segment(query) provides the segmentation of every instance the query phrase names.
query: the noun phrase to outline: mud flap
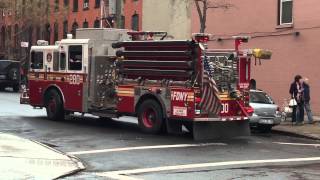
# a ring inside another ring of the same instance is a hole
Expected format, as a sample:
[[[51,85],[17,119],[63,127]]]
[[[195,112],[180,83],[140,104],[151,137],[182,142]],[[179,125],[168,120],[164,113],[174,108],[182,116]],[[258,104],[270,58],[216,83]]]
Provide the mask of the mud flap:
[[[171,120],[171,121],[168,119],[165,120],[166,124],[166,127],[167,133],[172,134],[181,134],[182,132],[182,123],[178,121]]]
[[[194,140],[198,141],[205,140],[224,139],[228,139],[238,137],[249,136],[250,134],[249,121],[247,120],[245,121],[229,121],[221,122],[223,121],[205,122],[194,122],[193,125],[193,136]]]

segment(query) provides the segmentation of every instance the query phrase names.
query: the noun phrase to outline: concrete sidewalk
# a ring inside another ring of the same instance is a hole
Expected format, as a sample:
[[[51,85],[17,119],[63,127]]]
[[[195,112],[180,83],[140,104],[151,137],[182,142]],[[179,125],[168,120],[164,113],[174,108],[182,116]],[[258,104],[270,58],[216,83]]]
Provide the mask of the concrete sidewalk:
[[[305,118],[305,121],[303,125],[299,126],[293,125],[290,118],[286,121],[281,123],[280,125],[273,127],[273,131],[276,132],[295,136],[308,138],[313,139],[320,140],[320,117],[318,116],[314,116],[314,124],[307,124],[306,122],[307,118]]]
[[[62,153],[47,146],[34,141],[29,140],[8,134],[0,133],[0,179],[40,179],[44,180],[49,179],[53,179],[76,172],[84,169],[84,165],[75,157],[68,156]]]

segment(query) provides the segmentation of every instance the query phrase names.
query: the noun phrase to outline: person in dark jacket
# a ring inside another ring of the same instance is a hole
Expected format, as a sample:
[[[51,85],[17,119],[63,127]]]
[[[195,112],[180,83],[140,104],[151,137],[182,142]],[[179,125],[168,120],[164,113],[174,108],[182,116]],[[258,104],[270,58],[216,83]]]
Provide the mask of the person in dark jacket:
[[[310,105],[310,92],[309,79],[307,78],[305,78],[303,84],[304,93],[303,91],[304,99],[304,107],[308,117],[308,123],[311,124],[313,123],[313,116]]]
[[[293,83],[291,83],[289,92],[291,97],[295,99],[298,105],[292,107],[292,122],[297,124],[302,124],[304,115],[304,107],[302,93],[303,95],[303,88],[302,86],[303,80],[301,75],[296,75]]]

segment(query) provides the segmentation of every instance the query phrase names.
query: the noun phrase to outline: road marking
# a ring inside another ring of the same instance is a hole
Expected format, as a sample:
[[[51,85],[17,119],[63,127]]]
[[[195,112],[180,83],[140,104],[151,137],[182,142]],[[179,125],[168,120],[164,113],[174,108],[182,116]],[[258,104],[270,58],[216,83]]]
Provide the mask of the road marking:
[[[107,177],[117,179],[128,180],[126,178],[130,178],[129,180],[138,180],[135,178],[127,176],[129,175],[159,172],[165,171],[182,170],[190,169],[203,168],[215,167],[224,166],[240,165],[259,164],[268,164],[277,163],[298,162],[319,161],[320,161],[320,157],[311,157],[307,158],[296,158],[280,159],[276,159],[254,160],[250,160],[232,161],[218,162],[208,163],[190,164],[182,165],[164,166],[160,167],[146,168],[127,170],[111,171],[107,172],[97,173],[96,175],[103,177]]]
[[[68,152],[67,154],[75,155],[92,154],[102,153],[115,152],[128,151],[137,150],[156,149],[176,148],[193,147],[215,146],[214,145],[220,146],[224,146],[228,144],[222,143],[201,143],[199,144],[183,144],[167,145],[163,145],[145,146],[130,147],[120,148],[116,148],[106,149],[94,150],[84,151]]]
[[[286,145],[301,146],[309,146],[320,147],[320,144],[312,144],[298,143],[293,143],[279,142],[272,142],[276,144]]]

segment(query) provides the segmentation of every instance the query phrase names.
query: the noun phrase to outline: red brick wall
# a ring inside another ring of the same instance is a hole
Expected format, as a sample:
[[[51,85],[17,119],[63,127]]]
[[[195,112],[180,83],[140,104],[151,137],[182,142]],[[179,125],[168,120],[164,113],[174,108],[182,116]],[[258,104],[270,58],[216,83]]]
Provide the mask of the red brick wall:
[[[254,66],[252,74],[257,81],[257,87],[266,91],[274,98],[280,106],[283,102],[284,98],[289,98],[289,86],[296,74],[299,74],[310,79],[311,91],[311,100],[312,108],[315,114],[320,115],[320,98],[318,98],[317,92],[320,92],[319,73],[320,62],[318,58],[320,43],[318,36],[320,32],[320,1],[316,0],[302,1],[294,1],[293,8],[293,16],[294,22],[293,27],[287,28],[281,28],[277,27],[277,16],[278,8],[277,1],[261,0],[256,4],[251,0],[242,0],[240,1],[231,1],[235,7],[228,10],[221,10],[217,9],[208,11],[208,15],[207,32],[213,34],[215,38],[221,37],[222,38],[226,37],[229,38],[233,35],[246,34],[257,37],[250,40],[248,44],[244,45],[243,48],[248,48],[259,47],[272,50],[273,54],[272,60],[264,62],[262,66]],[[210,47],[221,48],[229,48],[234,46],[232,40],[223,40],[220,42],[214,41],[210,43]],[[193,8],[192,23],[193,32],[198,32],[199,28],[198,16],[195,8]],[[299,31],[301,36],[295,36],[294,32]]]
[[[50,39],[52,45],[53,44],[54,36],[54,23],[57,22],[58,24],[59,30],[59,34],[58,38],[59,40],[63,38],[63,24],[64,20],[68,20],[68,33],[71,33],[72,27],[73,22],[77,22],[79,26],[79,28],[83,28],[83,23],[85,20],[88,22],[89,28],[93,28],[95,19],[100,19],[100,8],[96,8],[95,5],[95,0],[89,0],[89,8],[86,10],[84,10],[83,5],[84,0],[78,0],[78,10],[77,12],[73,12],[73,0],[69,0],[69,7],[68,9],[64,7],[64,0],[59,0],[59,11],[61,12],[55,13],[53,9],[50,12],[51,16],[50,14],[51,40]],[[50,0],[51,7],[54,7],[54,4],[55,0]]]
[[[125,28],[127,29],[131,29],[132,25],[132,17],[134,14],[138,14],[139,16],[139,30],[143,29],[142,28],[142,8],[143,0],[126,0],[124,4],[124,8],[125,24]]]

